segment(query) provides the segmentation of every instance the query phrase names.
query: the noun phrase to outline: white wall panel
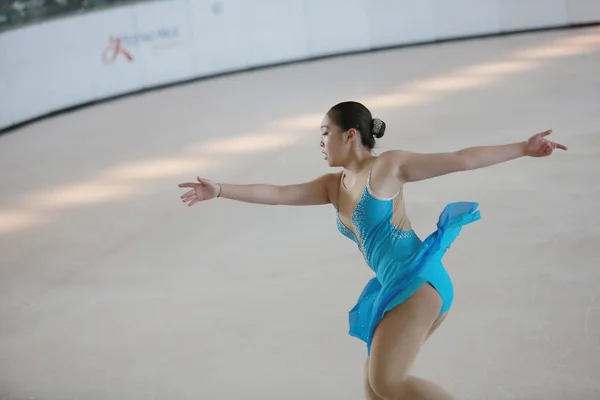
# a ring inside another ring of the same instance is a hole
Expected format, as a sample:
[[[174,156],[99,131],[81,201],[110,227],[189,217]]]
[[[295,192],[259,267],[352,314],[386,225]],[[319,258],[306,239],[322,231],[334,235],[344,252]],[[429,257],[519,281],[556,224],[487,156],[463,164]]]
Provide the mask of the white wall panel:
[[[369,35],[370,27],[363,0],[305,0],[305,10],[306,18],[305,23],[307,34],[308,47],[312,55],[320,55],[371,48]]]
[[[5,74],[20,65],[30,62],[34,59],[34,55],[29,52],[24,51],[25,47],[33,46],[37,37],[37,30],[30,27],[5,32],[0,35],[0,73]]]
[[[412,0],[363,0],[365,9],[370,22],[370,30],[369,34],[371,46],[376,47],[407,43],[430,41],[435,39],[435,33],[431,5],[429,0],[416,1]]]
[[[245,19],[247,10],[243,5],[248,0],[236,0],[216,2],[209,0],[189,0],[188,19],[193,39],[191,43],[196,75],[208,75],[247,67],[249,56],[251,52],[250,43],[250,37],[243,31],[246,27]]]
[[[139,88],[138,72],[132,69],[124,76],[120,76],[116,79],[103,73],[106,69],[101,60],[101,55],[107,44],[109,26],[131,29],[132,23],[131,14],[124,10],[118,11],[113,10],[103,13],[91,14],[89,18],[80,18],[74,17],[54,20],[8,33],[16,36],[7,45],[6,51],[13,56],[8,60],[9,66],[6,70],[9,102],[14,109],[13,115],[20,120],[110,95],[116,92],[127,92]]]
[[[77,50],[83,53],[82,61],[76,66],[77,70],[84,68],[88,77],[94,86],[93,93],[93,98],[97,99],[120,94],[139,89],[142,87],[140,72],[142,68],[141,61],[140,45],[129,41],[128,38],[135,36],[136,32],[132,7],[124,7],[120,9],[113,9],[89,14],[87,18],[78,19],[79,26],[73,26],[74,32],[79,32],[81,36],[86,38],[86,43]],[[119,52],[111,38],[121,40],[122,52]],[[131,55],[132,59],[128,59],[123,52]]]
[[[583,23],[596,22],[600,21],[600,0],[566,0],[568,14],[570,23]]]
[[[564,25],[568,23],[567,10],[565,0],[501,0],[499,3],[499,13],[500,29],[503,31],[519,30]]]
[[[188,4],[187,0],[172,0],[168,2],[158,2],[140,3],[133,8],[135,35],[132,39],[139,43],[140,80],[143,86],[154,86],[191,77],[195,75],[193,60],[190,43],[191,39],[187,16]]]
[[[47,81],[51,79],[57,84],[71,84],[60,77],[50,78],[55,70],[52,65],[48,64],[49,69],[42,72],[37,65],[27,64],[11,72],[6,82],[8,97],[2,101],[2,109],[6,101],[8,108],[12,108],[12,112],[8,111],[18,120],[22,120],[27,119],[50,112],[54,109],[53,103],[57,103],[56,107],[59,107],[61,102],[56,99],[58,88]]]
[[[17,119],[28,118],[48,111],[48,107],[54,100],[56,90],[55,85],[59,83],[61,77],[55,77],[45,71],[46,66],[51,67],[65,56],[65,50],[69,48],[63,43],[45,43],[41,47],[39,38],[48,34],[48,26],[37,28],[31,27],[17,31],[8,32],[7,36],[2,38],[2,53],[1,70],[6,79],[7,93],[0,93],[3,99],[2,108],[12,108],[14,112],[8,112],[14,115]],[[42,59],[45,65],[40,65]]]
[[[8,119],[12,123],[31,118],[43,112],[42,107],[39,106],[40,99],[34,99],[28,103],[26,98],[35,94],[31,93],[25,93],[30,86],[29,83],[30,79],[27,73],[25,74],[19,72],[31,65],[35,65],[36,61],[33,52],[35,48],[29,46],[33,46],[36,38],[36,29],[25,28],[14,31],[9,31],[0,35],[0,73],[4,82],[4,90],[0,91],[0,120],[3,122]],[[24,50],[27,46],[33,51],[27,52]],[[7,125],[0,125],[1,128]]]
[[[0,34],[0,129],[51,112],[75,105],[165,83],[275,63],[391,45],[584,22],[600,22],[600,0],[251,0],[157,0],[51,20]]]
[[[16,120],[15,116],[13,115],[14,109],[9,103],[4,103],[4,101],[9,100],[7,97],[3,97],[1,93],[7,94],[9,89],[6,80],[6,76],[0,73],[0,127],[12,125]]]
[[[440,39],[499,32],[498,7],[499,0],[430,0],[432,7],[433,16],[435,27],[436,37]]]
[[[255,66],[309,57],[307,42],[303,0],[253,0],[243,2],[244,16],[241,34],[248,37],[250,49],[247,60],[250,66]]]

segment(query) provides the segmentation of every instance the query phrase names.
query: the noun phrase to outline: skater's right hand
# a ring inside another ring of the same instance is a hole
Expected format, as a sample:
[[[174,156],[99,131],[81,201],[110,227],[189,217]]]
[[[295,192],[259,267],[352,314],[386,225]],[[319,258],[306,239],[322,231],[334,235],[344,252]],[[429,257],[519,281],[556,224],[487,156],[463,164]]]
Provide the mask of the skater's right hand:
[[[221,190],[221,185],[210,180],[197,177],[198,183],[182,183],[177,186],[184,188],[191,188],[193,189],[182,195],[181,198],[184,203],[188,203],[188,206],[191,206],[200,201],[208,200],[216,197],[220,194]]]

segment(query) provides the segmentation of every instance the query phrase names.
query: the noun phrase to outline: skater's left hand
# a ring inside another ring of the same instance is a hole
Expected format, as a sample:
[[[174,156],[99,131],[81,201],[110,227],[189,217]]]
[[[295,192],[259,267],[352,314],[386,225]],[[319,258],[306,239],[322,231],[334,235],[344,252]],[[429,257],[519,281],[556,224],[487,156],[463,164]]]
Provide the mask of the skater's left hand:
[[[547,140],[545,137],[552,133],[552,130],[548,130],[537,134],[529,138],[526,142],[524,152],[526,156],[535,157],[543,157],[551,155],[555,148],[556,149],[567,150],[567,147],[561,144]]]

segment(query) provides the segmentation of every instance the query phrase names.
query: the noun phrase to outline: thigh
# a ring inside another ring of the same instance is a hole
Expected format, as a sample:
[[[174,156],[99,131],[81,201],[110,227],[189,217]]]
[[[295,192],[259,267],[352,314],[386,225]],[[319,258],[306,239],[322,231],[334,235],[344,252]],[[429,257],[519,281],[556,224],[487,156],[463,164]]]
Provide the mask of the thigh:
[[[367,357],[364,368],[364,388],[365,398],[368,400],[382,400],[373,390],[369,378],[369,357]],[[446,313],[439,315],[435,322],[433,324],[426,336],[426,340],[435,332],[446,318],[447,316],[447,311]]]
[[[427,334],[426,339],[427,340],[439,327],[445,320],[448,314],[448,312],[445,312],[445,313],[438,316],[436,320],[433,324],[431,328]]]
[[[368,366],[368,377],[370,385],[374,392],[380,395],[394,390],[395,386],[400,386],[410,370],[424,342],[435,327],[439,317],[442,301],[437,291],[428,284],[424,284],[408,299],[388,312],[377,326],[372,343]]]
[[[367,357],[364,368],[364,389],[365,399],[368,400],[381,400],[381,398],[373,391],[369,378],[369,357]]]

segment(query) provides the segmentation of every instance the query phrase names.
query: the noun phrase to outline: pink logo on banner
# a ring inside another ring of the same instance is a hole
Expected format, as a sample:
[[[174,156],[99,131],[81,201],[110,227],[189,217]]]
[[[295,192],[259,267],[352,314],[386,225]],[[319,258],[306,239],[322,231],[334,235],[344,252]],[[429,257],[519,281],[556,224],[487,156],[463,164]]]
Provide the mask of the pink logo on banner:
[[[109,40],[109,44],[107,48],[102,52],[102,60],[104,64],[112,64],[116,60],[119,55],[123,55],[127,60],[131,62],[134,59],[130,52],[123,47],[121,37],[110,36]]]

